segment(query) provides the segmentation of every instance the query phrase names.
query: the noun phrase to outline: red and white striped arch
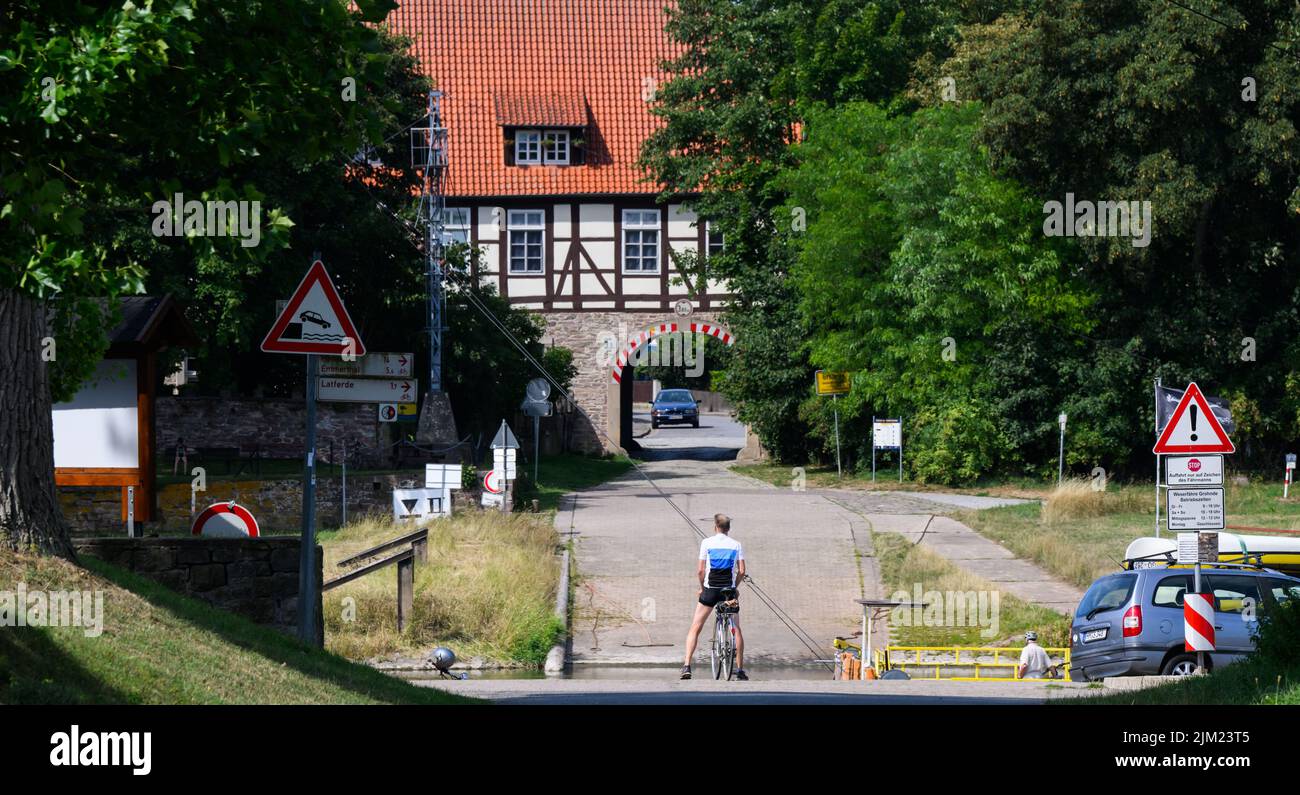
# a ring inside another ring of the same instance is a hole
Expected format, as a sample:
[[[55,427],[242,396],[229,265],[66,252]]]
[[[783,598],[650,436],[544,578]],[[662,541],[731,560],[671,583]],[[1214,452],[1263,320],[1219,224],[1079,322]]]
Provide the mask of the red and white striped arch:
[[[700,322],[691,322],[687,324],[680,324],[676,322],[668,322],[649,327],[630,339],[613,364],[611,375],[614,383],[621,383],[623,371],[635,351],[656,337],[681,331],[687,331],[692,334],[701,334],[717,338],[730,347],[735,342],[734,336],[724,328],[716,324]]]

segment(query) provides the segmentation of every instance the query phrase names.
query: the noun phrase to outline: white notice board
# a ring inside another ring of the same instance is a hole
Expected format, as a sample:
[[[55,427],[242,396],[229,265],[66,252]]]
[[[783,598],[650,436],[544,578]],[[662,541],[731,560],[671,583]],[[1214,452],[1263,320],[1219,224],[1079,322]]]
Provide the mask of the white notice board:
[[[138,468],[137,377],[135,359],[113,359],[100,362],[95,373],[80,389],[70,401],[53,405],[54,460],[56,468]]]

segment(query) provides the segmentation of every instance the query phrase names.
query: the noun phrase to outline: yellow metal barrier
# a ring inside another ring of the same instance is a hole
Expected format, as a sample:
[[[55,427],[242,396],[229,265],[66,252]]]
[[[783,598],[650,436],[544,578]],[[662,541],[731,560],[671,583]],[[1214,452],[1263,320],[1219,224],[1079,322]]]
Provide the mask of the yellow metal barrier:
[[[901,669],[933,667],[933,676],[927,678],[957,681],[1052,681],[1048,680],[1023,680],[1018,677],[1020,655],[1024,647],[918,646],[892,646],[874,650],[874,664],[877,674],[895,668]],[[1050,658],[1061,660],[1053,666],[1061,673],[1057,681],[1070,681],[1070,648],[1044,647]],[[968,668],[974,670],[975,676],[940,676],[942,668]],[[922,660],[922,653],[951,656],[951,659],[933,660]],[[1008,671],[1009,676],[990,676],[984,672]],[[993,657],[992,662],[979,660],[978,657]],[[914,659],[908,659],[908,655],[914,655]]]

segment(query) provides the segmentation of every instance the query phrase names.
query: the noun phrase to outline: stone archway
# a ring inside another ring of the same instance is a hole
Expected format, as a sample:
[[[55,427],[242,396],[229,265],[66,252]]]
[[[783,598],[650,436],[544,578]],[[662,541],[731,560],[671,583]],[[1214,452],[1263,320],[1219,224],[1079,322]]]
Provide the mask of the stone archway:
[[[680,323],[673,321],[650,326],[628,341],[613,363],[611,370],[612,383],[621,384],[622,374],[635,351],[647,344],[656,337],[679,332],[694,334],[701,334],[719,339],[725,344],[729,346],[734,344],[735,338],[727,329],[715,323],[693,321]]]
[[[700,320],[666,321],[649,325],[625,342],[612,364],[607,395],[608,419],[607,432],[617,447],[624,449],[635,446],[632,428],[632,378],[623,379],[624,370],[633,364],[633,357],[638,351],[658,338],[674,334],[693,335],[703,335],[717,339],[727,346],[734,345],[736,337],[727,329],[716,322]]]

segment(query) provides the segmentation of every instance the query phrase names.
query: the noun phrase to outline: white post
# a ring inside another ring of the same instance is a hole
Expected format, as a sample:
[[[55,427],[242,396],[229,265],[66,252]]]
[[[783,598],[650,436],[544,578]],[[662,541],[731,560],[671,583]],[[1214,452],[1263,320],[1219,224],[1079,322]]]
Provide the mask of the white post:
[[[1060,430],[1059,455],[1058,464],[1058,489],[1063,483],[1063,472],[1064,436],[1067,420],[1067,416],[1065,412],[1061,412],[1058,419]]]

